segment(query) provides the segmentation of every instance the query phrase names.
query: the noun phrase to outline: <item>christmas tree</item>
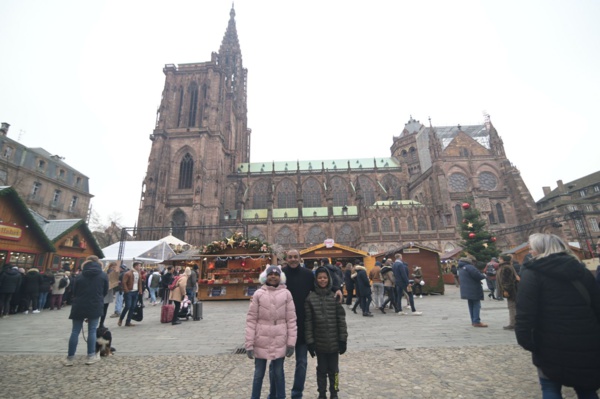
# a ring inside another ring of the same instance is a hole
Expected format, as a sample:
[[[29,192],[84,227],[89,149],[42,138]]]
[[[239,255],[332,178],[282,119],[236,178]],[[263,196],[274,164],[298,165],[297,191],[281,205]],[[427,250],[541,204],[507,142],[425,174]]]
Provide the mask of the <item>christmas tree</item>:
[[[463,218],[460,231],[462,239],[461,244],[464,248],[464,250],[476,258],[478,262],[488,263],[492,257],[497,257],[500,252],[496,247],[495,243],[496,239],[490,232],[485,229],[486,223],[480,216],[480,212],[469,201],[465,201],[462,205],[463,211]]]

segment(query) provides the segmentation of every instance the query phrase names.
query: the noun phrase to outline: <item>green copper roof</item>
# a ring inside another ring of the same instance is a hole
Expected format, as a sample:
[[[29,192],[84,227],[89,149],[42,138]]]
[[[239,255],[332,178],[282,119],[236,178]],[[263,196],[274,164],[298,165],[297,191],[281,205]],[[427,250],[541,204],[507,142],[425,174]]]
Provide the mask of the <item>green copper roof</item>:
[[[267,217],[267,209],[250,209],[248,210],[244,210],[243,212],[242,219],[266,219]]]
[[[298,216],[298,209],[296,208],[279,208],[277,209],[273,209],[273,213],[272,211],[273,218],[297,218]]]
[[[391,157],[378,157],[376,158],[342,159],[332,160],[282,161],[244,163],[238,164],[237,172],[244,174],[249,172],[254,173],[290,172],[303,171],[320,171],[324,170],[330,172],[338,170],[343,171],[351,170],[374,169],[376,166],[378,169],[399,168],[400,164],[397,160]]]

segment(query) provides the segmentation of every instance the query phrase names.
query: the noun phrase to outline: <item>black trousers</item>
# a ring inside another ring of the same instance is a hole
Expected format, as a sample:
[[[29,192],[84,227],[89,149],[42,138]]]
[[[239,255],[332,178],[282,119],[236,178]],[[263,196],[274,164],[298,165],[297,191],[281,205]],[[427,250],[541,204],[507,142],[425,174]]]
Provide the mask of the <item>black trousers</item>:
[[[318,391],[320,395],[325,395],[327,390],[327,379],[329,379],[329,390],[331,394],[337,393],[339,390],[339,355],[337,352],[333,353],[323,353],[317,352],[317,381]]]

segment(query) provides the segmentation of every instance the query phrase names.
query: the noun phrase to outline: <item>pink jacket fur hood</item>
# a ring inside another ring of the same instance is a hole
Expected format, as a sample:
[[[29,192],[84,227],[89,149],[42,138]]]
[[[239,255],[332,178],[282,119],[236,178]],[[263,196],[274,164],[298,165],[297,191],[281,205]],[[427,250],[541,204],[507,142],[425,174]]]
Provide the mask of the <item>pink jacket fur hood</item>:
[[[295,346],[297,337],[297,325],[295,308],[291,294],[284,284],[280,284],[276,287],[264,285],[256,291],[251,300],[247,316],[245,332],[245,350],[253,350],[256,358],[271,360],[281,358],[285,356],[287,346]]]

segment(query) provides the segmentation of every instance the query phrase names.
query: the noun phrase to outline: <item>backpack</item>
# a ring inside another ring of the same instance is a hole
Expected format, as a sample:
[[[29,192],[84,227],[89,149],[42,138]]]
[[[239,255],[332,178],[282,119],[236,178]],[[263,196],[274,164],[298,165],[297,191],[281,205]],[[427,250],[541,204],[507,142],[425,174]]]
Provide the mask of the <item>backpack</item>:
[[[66,287],[68,283],[68,278],[65,276],[60,279],[58,286],[59,289],[62,289]]]
[[[177,285],[179,278],[180,280],[181,275],[176,275],[178,276],[175,276],[171,284],[169,284],[168,288],[171,290],[175,289]]]
[[[151,289],[152,288],[155,288],[159,287],[160,281],[160,276],[155,274],[153,274],[152,277],[150,284]]]
[[[488,264],[486,267],[486,275],[491,276],[495,276],[496,274],[496,270],[493,264],[492,263],[488,263]]]

